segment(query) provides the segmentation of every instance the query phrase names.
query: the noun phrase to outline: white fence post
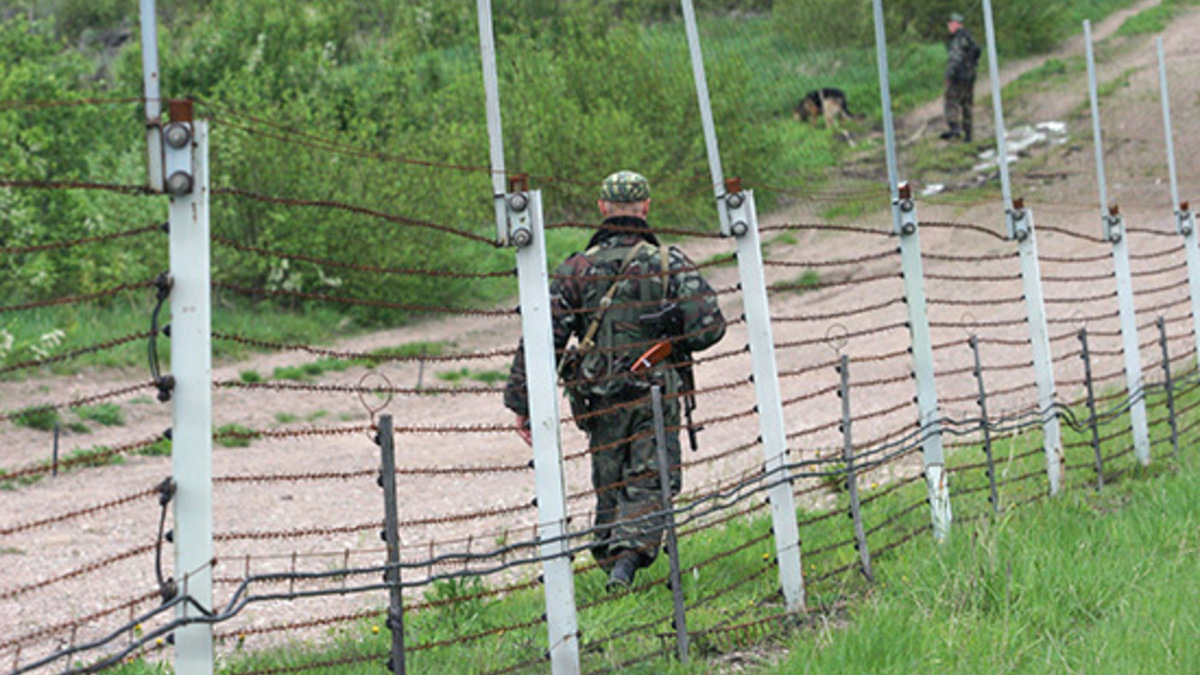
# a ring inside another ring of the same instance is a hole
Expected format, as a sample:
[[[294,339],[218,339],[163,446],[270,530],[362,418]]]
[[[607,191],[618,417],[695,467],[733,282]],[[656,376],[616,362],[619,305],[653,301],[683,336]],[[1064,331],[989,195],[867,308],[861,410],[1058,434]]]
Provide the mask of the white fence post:
[[[180,592],[190,597],[201,608],[212,609],[212,566],[213,556],[211,304],[208,144],[207,124],[202,120],[192,121],[192,103],[183,100],[170,104],[170,122],[163,130],[166,176],[163,184],[170,197],[169,221],[170,237],[171,308],[172,428],[172,452],[173,474],[177,488],[174,500],[175,577]],[[186,625],[175,632],[175,672],[181,675],[207,675],[213,671],[212,624],[203,622]],[[178,617],[194,619],[202,617],[197,606],[183,602],[178,609]]]
[[[1051,348],[1042,287],[1033,215],[1022,203],[1013,201],[1007,155],[1006,128],[1004,117],[991,0],[983,0],[984,15],[996,135],[998,165],[1000,171],[1007,237],[1017,241],[1038,396],[1038,406],[1043,426],[1043,444],[1046,460],[1049,494],[1059,494],[1065,462],[1061,438],[1061,425],[1055,409],[1056,391]]]
[[[1147,415],[1144,395],[1136,312],[1133,294],[1131,269],[1124,220],[1117,206],[1109,205],[1104,166],[1104,157],[1099,110],[1096,71],[1090,21],[1084,21],[1084,26],[1095,154],[1104,238],[1111,243],[1116,277],[1127,389],[1131,398],[1130,413],[1135,456],[1141,464],[1148,465],[1150,461],[1150,446]]]
[[[932,345],[928,320],[918,222],[910,187],[899,182],[895,135],[892,116],[886,38],[882,0],[874,0],[874,21],[890,190],[892,199],[894,229],[900,240],[902,270],[913,358],[913,370],[916,383],[923,459],[934,537],[942,541],[949,535],[952,513],[944,459],[940,413],[934,376]]]
[[[545,241],[540,191],[510,193],[506,199],[509,227],[508,238],[517,248],[522,330],[527,375],[537,499],[539,550],[544,562],[545,597],[552,672],[556,675],[578,674],[580,670],[578,627],[569,537],[562,461],[555,352],[552,328]]]
[[[714,189],[717,200],[721,234],[732,235],[737,239],[737,258],[754,379],[770,504],[772,509],[772,522],[781,587],[786,609],[790,612],[804,611],[806,604],[798,525],[792,483],[787,463],[786,431],[784,420],[757,219],[752,192],[742,191],[739,183],[728,191],[724,180],[709,98],[703,58],[692,0],[681,0]]]
[[[1158,37],[1156,41],[1160,78],[1161,101],[1163,112],[1165,137],[1169,171],[1172,205],[1176,219],[1178,233],[1183,236],[1186,256],[1193,323],[1193,329],[1196,346],[1197,359],[1200,359],[1200,247],[1197,242],[1195,214],[1191,211],[1188,203],[1180,200],[1173,137],[1169,89],[1162,38]]]

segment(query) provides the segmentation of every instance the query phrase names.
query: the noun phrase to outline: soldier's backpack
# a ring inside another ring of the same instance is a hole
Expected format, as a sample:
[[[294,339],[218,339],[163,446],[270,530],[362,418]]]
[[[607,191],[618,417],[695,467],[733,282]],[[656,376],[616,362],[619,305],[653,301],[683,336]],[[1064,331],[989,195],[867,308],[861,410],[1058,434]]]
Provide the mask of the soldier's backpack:
[[[645,394],[650,385],[649,381],[630,372],[630,367],[638,356],[646,350],[648,341],[658,337],[649,332],[642,317],[654,312],[669,294],[669,250],[667,246],[655,246],[642,240],[632,247],[594,247],[584,253],[591,265],[584,275],[596,281],[584,285],[583,307],[597,307],[575,353],[569,355],[560,371],[576,416],[583,410],[590,410],[595,399],[632,399]]]

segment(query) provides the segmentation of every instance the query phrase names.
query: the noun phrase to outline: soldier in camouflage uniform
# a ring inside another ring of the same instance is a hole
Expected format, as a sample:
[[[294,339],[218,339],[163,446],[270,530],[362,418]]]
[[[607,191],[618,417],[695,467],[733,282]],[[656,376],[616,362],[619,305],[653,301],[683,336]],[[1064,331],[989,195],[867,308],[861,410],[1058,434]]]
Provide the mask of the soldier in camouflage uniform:
[[[647,180],[639,174],[625,170],[608,176],[602,184],[598,206],[605,219],[584,252],[571,255],[554,273],[550,287],[554,340],[560,363],[559,373],[569,396],[576,421],[588,435],[592,462],[592,483],[597,495],[593,556],[609,575],[609,588],[627,588],[632,582],[637,569],[652,564],[660,547],[664,518],[646,515],[661,510],[654,423],[649,387],[656,383],[662,385],[672,492],[677,495],[682,485],[679,433],[683,381],[678,364],[690,362],[691,354],[712,346],[723,337],[726,325],[713,290],[682,250],[661,244],[646,222],[651,197]],[[523,346],[516,353],[505,393],[505,405],[516,414],[518,433],[531,444]],[[672,357],[639,375],[629,369],[648,348],[664,338],[671,340]],[[579,343],[567,350],[572,335]]]
[[[945,75],[944,113],[949,129],[940,135],[942,139],[947,140],[961,137],[966,142],[971,142],[973,131],[972,111],[974,87],[978,62],[981,52],[980,48],[963,24],[964,17],[958,13],[952,13],[947,24],[950,35],[946,42],[948,57]]]

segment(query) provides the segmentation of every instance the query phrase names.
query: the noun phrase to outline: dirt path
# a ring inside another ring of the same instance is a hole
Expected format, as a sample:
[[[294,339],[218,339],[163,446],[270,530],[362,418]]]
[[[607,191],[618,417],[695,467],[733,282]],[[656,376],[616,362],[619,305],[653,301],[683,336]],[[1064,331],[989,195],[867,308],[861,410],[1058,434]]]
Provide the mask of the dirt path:
[[[238,476],[347,472],[376,468],[377,449],[366,435],[257,440],[248,448],[215,447],[218,598],[246,573],[377,564],[382,560],[375,524],[383,507],[372,478],[231,481]],[[155,541],[159,506],[153,496],[53,526],[3,536],[0,556],[0,636],[27,635],[154,590],[153,553],[105,563],[100,573],[33,587]],[[400,476],[402,518],[407,559],[528,536],[518,530],[534,523],[532,473]],[[1128,73],[1128,84],[1105,99],[1114,196],[1130,199],[1131,224],[1171,231],[1170,209],[1162,206],[1166,161],[1162,157],[1153,56],[1141,43],[1121,52],[1105,69],[1107,80]],[[1020,102],[1029,112],[1018,116],[1068,119],[1073,141],[1039,151],[1036,177],[1018,162],[1013,171],[1039,221],[1082,232],[1098,232],[1087,121],[1076,114],[1083,101],[1075,88]],[[132,456],[122,465],[72,472],[3,494],[0,528],[14,527],[154,487],[170,472],[170,459]],[[308,391],[262,393],[220,387],[214,395],[216,425],[238,424],[254,429],[300,429],[360,425],[370,420],[357,395]],[[709,423],[685,482],[693,490],[758,467],[758,449],[728,458],[713,459],[757,433],[757,419],[745,414],[755,403],[747,383],[701,401],[701,418],[733,420]],[[524,465],[529,452],[513,434],[415,432],[400,434],[401,466],[416,469]],[[416,342],[452,341],[457,353],[515,346],[520,331],[517,319],[447,318],[340,341],[338,350],[364,351]],[[1200,65],[1189,55],[1200,27],[1200,11],[1181,16],[1168,28],[1166,49],[1174,56],[1177,149],[1186,186],[1200,177],[1196,100]],[[498,393],[399,396],[388,408],[401,426],[497,425],[510,421]],[[806,230],[766,237],[770,259],[812,262],[894,249],[894,240]],[[148,379],[140,370],[0,383],[3,406],[65,400]],[[784,397],[805,397],[836,382],[829,364],[836,352],[818,339],[824,336],[798,332],[783,320],[774,328],[776,342],[817,338],[817,344],[779,350],[781,373],[812,370],[812,375],[784,379]],[[772,315],[779,317],[834,314],[852,303],[865,303],[899,294],[898,280],[877,289],[842,286],[804,294],[772,295]],[[67,438],[67,447],[113,444],[161,433],[169,424],[168,410],[152,401],[153,391],[120,399],[127,425]],[[229,635],[297,618],[329,616],[380,605],[381,597],[253,606],[235,622],[217,629]],[[804,459],[838,444],[832,426],[840,410],[831,396],[787,408],[789,430],[819,430],[794,441]],[[904,349],[908,335],[878,327],[905,318],[896,306],[859,319],[845,319],[843,328],[864,333],[849,343],[848,353],[873,356]],[[436,374],[466,365],[474,372],[508,368],[504,357],[444,365],[389,365],[379,369],[395,386],[450,386]],[[48,457],[49,435],[7,424],[0,426],[0,466],[24,466]],[[750,361],[738,350],[745,343],[744,327],[735,325],[719,349],[732,353],[699,369],[700,387],[743,381]],[[954,229],[929,229],[921,233],[925,251],[979,253],[1010,252],[1012,246],[994,239]],[[999,231],[1000,203],[921,203],[923,219],[982,223]],[[857,406],[880,412],[910,396],[905,358],[859,368],[856,376],[901,379],[897,387]],[[269,374],[276,367],[314,360],[299,352],[258,355],[237,363],[217,364],[214,379],[235,381],[245,369]],[[971,392],[975,382],[965,375],[939,382],[947,413],[970,412],[971,404],[953,401]],[[914,408],[881,415],[854,428],[857,438],[867,439],[912,420]],[[1095,246],[1051,232],[1041,237],[1042,254],[1096,253]],[[326,628],[251,635],[247,647],[327,636]],[[895,260],[849,266],[837,278],[862,279],[894,271]],[[811,209],[802,205],[763,217],[762,225],[812,221]],[[731,241],[700,241],[686,247],[696,261],[731,250]],[[586,458],[568,460],[568,492],[586,490]],[[953,299],[963,295],[960,283],[932,279],[927,284],[931,299]],[[362,366],[318,378],[325,385],[356,385],[367,374]],[[70,640],[67,632],[30,640],[23,660]],[[1097,26],[1097,35],[1108,35],[1131,13],[1157,3],[1147,0]],[[988,384],[999,389],[1032,379],[1028,372],[1012,370]],[[959,307],[934,308],[934,320],[970,322]],[[972,295],[983,300],[1013,294],[1012,286],[987,285]],[[966,350],[948,350],[938,367],[958,368],[967,363]],[[734,268],[715,268],[710,276],[717,287],[737,283]],[[91,624],[76,639],[128,618],[128,611]],[[1005,65],[1003,77],[1009,80],[1046,58]],[[1058,285],[1048,297],[1090,293],[1088,285]],[[797,270],[777,267],[767,269],[769,282],[795,279]],[[583,447],[578,431],[564,430],[567,455]],[[1022,351],[989,355],[997,365],[1029,358]],[[887,232],[889,212],[882,210],[862,218]],[[728,316],[741,315],[737,293],[721,300]],[[969,318],[975,321],[1020,316],[1010,308]],[[995,412],[1019,405],[1028,392],[995,402]],[[485,515],[462,523],[437,517],[474,511]],[[950,263],[926,262],[926,274],[954,272]],[[571,500],[571,512],[586,520],[590,501]],[[939,114],[941,103],[930,102],[908,118]],[[1171,239],[1139,241],[1144,250],[1165,247]],[[965,340],[964,329],[939,333],[941,340]],[[890,470],[906,474],[919,465],[917,457]],[[1059,57],[1080,51],[1078,38],[1058,50]],[[1055,305],[1050,310],[1061,318],[1071,314],[1071,305]],[[13,647],[0,648],[0,663],[12,663]],[[1160,262],[1138,263],[1147,274]],[[1059,356],[1073,346],[1056,343]]]

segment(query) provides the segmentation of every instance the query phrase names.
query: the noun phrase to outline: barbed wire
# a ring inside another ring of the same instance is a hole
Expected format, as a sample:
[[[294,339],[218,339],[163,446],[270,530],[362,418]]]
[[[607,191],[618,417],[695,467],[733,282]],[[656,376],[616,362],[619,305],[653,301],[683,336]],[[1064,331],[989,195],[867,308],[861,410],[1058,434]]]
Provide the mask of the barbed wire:
[[[6,306],[0,306],[0,314],[67,304],[76,304],[88,302],[114,296],[132,290],[142,290],[154,287],[154,281],[147,281],[122,284],[92,293],[54,298]]]
[[[154,388],[156,383],[150,382],[136,384],[122,388],[74,399],[68,402],[43,404],[38,405],[8,413],[0,413],[0,421],[7,421],[21,418],[46,411],[80,407],[90,405],[97,402],[126,395],[140,390]]]
[[[443,278],[474,279],[516,277],[516,268],[492,272],[458,272],[442,269],[396,268],[384,267],[319,258],[314,256],[277,251],[241,243],[215,234],[211,239],[216,243],[244,252],[272,258],[304,262],[325,267],[400,276],[426,276]]]
[[[336,210],[376,218],[393,224],[436,231],[456,236],[495,248],[503,247],[491,238],[451,226],[393,214],[367,207],[333,200],[315,200],[291,198],[264,194],[236,187],[214,187],[210,193],[215,196],[234,196],[261,202],[279,205]]]
[[[143,196],[152,196],[156,194],[145,186],[137,185],[114,184],[84,181],[46,180],[29,180],[9,179],[0,177],[0,188],[23,189],[68,190],[83,190],[106,191],[130,195]]]
[[[18,255],[66,248],[70,248],[87,244],[105,242],[125,238],[133,237],[150,232],[163,231],[166,226],[165,222],[103,235],[98,235],[51,243],[27,246],[18,246],[0,247],[0,254],[7,254]]]

